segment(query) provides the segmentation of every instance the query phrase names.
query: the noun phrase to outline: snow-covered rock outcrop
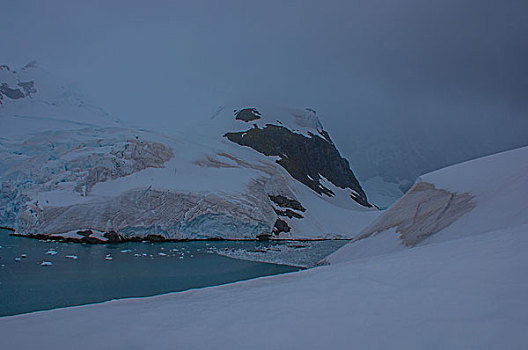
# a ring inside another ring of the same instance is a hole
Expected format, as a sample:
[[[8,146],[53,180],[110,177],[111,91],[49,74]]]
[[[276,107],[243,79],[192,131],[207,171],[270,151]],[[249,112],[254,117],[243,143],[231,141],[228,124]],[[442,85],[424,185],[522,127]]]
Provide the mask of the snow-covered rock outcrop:
[[[378,215],[345,159],[341,155],[313,110],[277,109],[264,107],[222,108],[197,130],[167,130],[162,133],[129,127],[84,100],[81,95],[54,82],[48,73],[34,63],[19,70],[2,67],[0,81],[5,86],[0,113],[2,126],[0,144],[0,226],[13,228],[19,234],[89,242],[146,239],[155,240],[176,239],[300,239],[349,238]],[[20,89],[21,98],[13,98],[12,89]]]
[[[451,166],[422,176],[403,197],[363,230],[354,240],[330,256],[326,260],[333,263],[384,254],[412,247],[495,231],[506,230],[528,224],[528,157],[528,146]]]

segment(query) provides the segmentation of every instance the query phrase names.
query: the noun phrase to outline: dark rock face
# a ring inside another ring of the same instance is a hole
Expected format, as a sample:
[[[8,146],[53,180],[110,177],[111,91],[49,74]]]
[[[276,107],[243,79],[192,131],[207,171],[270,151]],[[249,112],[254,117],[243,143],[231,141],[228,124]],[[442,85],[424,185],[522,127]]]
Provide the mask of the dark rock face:
[[[321,184],[322,176],[338,187],[343,189],[348,188],[356,192],[350,195],[353,200],[366,207],[371,207],[364,192],[346,160],[340,154],[325,131],[321,136],[310,134],[309,137],[290,131],[287,127],[268,124],[263,128],[255,127],[244,132],[228,133],[224,135],[232,142],[249,147],[267,156],[278,156],[282,158],[276,162],[287,170],[291,176],[321,195],[334,196],[334,192]]]
[[[76,232],[79,236],[80,235],[84,237],[88,237],[92,235],[93,233],[93,231],[88,229],[89,230],[80,230]]]
[[[161,236],[162,235],[152,234],[148,234],[145,238],[146,241],[153,242],[161,242],[166,241],[165,237]]]
[[[28,82],[19,82],[17,85],[21,88],[12,88],[6,83],[1,83],[0,88],[0,104],[4,98],[4,96],[10,99],[14,100],[24,98],[32,94],[38,92],[34,86],[34,81],[30,81]],[[9,70],[9,68],[6,69]]]
[[[289,208],[300,211],[305,212],[306,210],[299,201],[298,201],[294,199],[290,199],[284,196],[280,195],[270,195],[269,197],[274,203],[283,208]]]
[[[295,199],[291,199],[282,195],[269,195],[270,200],[280,207],[287,208],[283,210],[274,208],[275,213],[279,216],[286,217],[290,219],[294,218],[299,219],[305,218],[301,215],[293,210],[304,212],[307,210],[301,205],[301,203]],[[273,234],[278,235],[282,232],[288,233],[291,229],[287,222],[281,218],[277,217],[274,226],[273,230]]]
[[[276,235],[280,234],[282,232],[288,233],[291,229],[287,223],[287,222],[279,218],[278,217],[274,224],[273,233]]]
[[[19,89],[13,89],[9,87],[7,83],[2,83],[0,89],[0,93],[11,99],[17,99],[24,98],[25,96],[23,92]]]
[[[37,91],[34,85],[34,81],[30,81],[26,82],[19,82],[17,85],[23,89],[25,95],[28,96],[32,94],[32,93],[36,93]]]
[[[248,108],[237,111],[235,109],[235,119],[237,120],[241,120],[247,122],[253,121],[262,118],[260,117],[261,115],[259,111],[258,113],[258,110],[254,108]]]
[[[269,241],[271,236],[272,235],[264,233],[262,234],[261,234],[257,236],[257,240],[262,241]]]
[[[284,216],[290,218],[295,218],[302,219],[303,217],[302,215],[297,213],[290,209],[282,210],[274,209],[275,213],[279,216]]]
[[[119,242],[124,241],[123,237],[120,235],[115,231],[104,232],[103,237],[104,237],[108,239],[108,241],[113,243],[115,242]]]
[[[81,243],[96,244],[102,243],[100,242],[102,241],[97,238],[88,236],[89,237],[82,237],[80,240]]]

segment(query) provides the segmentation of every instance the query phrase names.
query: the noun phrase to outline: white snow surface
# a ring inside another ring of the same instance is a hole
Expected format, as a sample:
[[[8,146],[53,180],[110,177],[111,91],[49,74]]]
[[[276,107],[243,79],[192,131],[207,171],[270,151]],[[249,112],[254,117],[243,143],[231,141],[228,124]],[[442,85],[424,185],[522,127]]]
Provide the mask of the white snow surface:
[[[0,347],[4,349],[16,348],[60,349],[64,348],[87,349],[176,349],[351,349],[523,349],[528,343],[526,328],[528,321],[528,280],[525,275],[528,264],[528,225],[415,248],[375,258],[351,261],[300,272],[155,297],[113,301],[101,304],[46,311],[0,319]]]
[[[433,233],[418,241],[415,245],[425,245],[492,231],[508,229],[528,224],[528,147],[523,147],[451,166],[422,176],[410,191],[377,219],[360,232],[357,238],[328,257],[327,262],[334,263],[389,253],[408,248],[404,244],[406,232],[399,223],[406,222],[407,227],[417,216],[424,220],[430,220],[430,224],[420,227],[418,223],[415,230],[425,234],[429,230]],[[435,190],[428,190],[429,197],[441,192],[445,195],[439,197],[442,202],[447,197],[455,198],[459,196],[471,198],[470,205],[447,210],[451,201],[437,203],[437,212],[429,207],[436,203],[427,202],[414,189],[433,185]]]

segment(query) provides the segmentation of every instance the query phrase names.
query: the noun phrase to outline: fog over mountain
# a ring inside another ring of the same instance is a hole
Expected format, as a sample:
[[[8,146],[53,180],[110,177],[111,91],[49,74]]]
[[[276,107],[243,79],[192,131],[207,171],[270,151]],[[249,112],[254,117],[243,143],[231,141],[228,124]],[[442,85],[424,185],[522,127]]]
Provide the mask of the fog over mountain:
[[[528,3],[524,1],[453,0],[426,2],[417,0],[389,1],[187,1],[97,1],[83,2],[61,1],[27,1],[5,2],[1,5],[0,26],[2,37],[0,63],[18,67],[34,59],[61,78],[73,82],[98,105],[125,122],[169,131],[190,128],[209,118],[221,106],[232,104],[251,106],[259,103],[314,109],[361,181],[379,177],[399,185],[404,191],[418,174],[471,158],[528,144]]]

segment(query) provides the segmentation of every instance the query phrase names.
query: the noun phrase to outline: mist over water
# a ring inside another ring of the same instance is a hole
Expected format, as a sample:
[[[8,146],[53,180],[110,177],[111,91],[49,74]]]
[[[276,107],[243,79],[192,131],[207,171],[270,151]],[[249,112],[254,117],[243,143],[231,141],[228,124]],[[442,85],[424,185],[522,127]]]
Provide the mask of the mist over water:
[[[416,175],[460,161],[527,144],[528,126],[528,3],[521,1],[448,1],[425,2],[417,0],[391,1],[274,1],[258,2],[236,1],[155,1],[147,3],[139,1],[20,1],[3,4],[0,16],[0,30],[4,33],[0,61],[17,67],[35,59],[43,66],[63,79],[74,82],[95,103],[126,122],[166,131],[188,129],[209,118],[219,106],[233,104],[243,106],[266,104],[315,109],[326,128],[361,180],[378,176],[392,182],[413,181]]]

